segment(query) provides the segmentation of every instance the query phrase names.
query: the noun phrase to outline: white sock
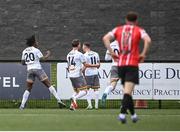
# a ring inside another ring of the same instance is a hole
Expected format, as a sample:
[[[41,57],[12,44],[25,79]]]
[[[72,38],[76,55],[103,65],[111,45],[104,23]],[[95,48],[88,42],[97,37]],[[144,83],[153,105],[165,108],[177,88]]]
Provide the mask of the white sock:
[[[31,93],[27,90],[26,89],[23,95],[22,104],[21,102],[21,107],[25,107],[25,105],[27,101],[30,94]]]
[[[131,116],[131,119],[137,118],[137,114],[135,112],[135,114]]]
[[[109,85],[110,86],[107,86],[104,92],[105,94],[109,94],[113,89],[113,86]]]
[[[61,101],[57,94],[57,93],[54,87],[53,86],[49,87],[50,94],[51,92],[57,100],[57,101]]]
[[[87,93],[87,98],[88,106],[92,107],[91,99],[92,99],[91,95],[91,91],[89,89]]]
[[[95,92],[95,108],[98,108],[99,96],[99,91],[95,91],[94,94]]]
[[[79,92],[75,97],[74,99],[77,99],[82,97],[86,95],[88,93],[86,92],[88,91],[83,90],[79,91]]]
[[[121,119],[125,119],[126,115],[121,113],[120,115],[119,113],[119,116]]]

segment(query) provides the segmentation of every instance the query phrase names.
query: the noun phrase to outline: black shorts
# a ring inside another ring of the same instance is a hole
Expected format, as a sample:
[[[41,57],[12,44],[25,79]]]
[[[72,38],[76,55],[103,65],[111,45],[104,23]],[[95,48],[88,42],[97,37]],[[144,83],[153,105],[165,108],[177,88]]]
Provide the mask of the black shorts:
[[[134,66],[123,66],[118,68],[118,74],[120,79],[121,77],[121,82],[124,86],[125,82],[132,82],[136,84],[139,84],[139,68]]]

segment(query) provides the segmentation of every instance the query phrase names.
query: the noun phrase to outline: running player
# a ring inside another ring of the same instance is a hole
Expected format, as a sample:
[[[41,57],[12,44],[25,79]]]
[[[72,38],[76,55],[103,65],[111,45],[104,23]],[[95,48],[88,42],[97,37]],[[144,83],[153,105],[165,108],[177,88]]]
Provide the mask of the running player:
[[[100,61],[99,54],[91,50],[90,45],[90,43],[89,42],[85,42],[84,44],[83,42],[83,50],[85,53],[84,55],[86,60],[86,64],[89,64],[89,67],[86,68],[85,66],[84,71],[85,77],[87,84],[88,91],[87,98],[88,105],[87,109],[92,109],[92,105],[91,101],[92,97],[90,96],[92,96],[90,90],[92,89],[94,91],[95,97],[95,109],[98,109],[99,95],[99,90],[100,86],[98,74],[98,69],[100,66]]]
[[[138,17],[137,13],[131,12],[129,12],[126,17],[126,24],[115,28],[104,36],[103,39],[104,44],[112,56],[114,58],[118,58],[118,74],[120,79],[121,77],[121,82],[124,88],[124,94],[121,106],[121,111],[118,117],[119,119],[122,123],[126,123],[126,113],[127,109],[129,110],[131,114],[131,118],[134,123],[138,121],[138,118],[136,113],[135,113],[133,101],[132,97],[132,93],[136,84],[139,84],[138,64],[141,62],[144,62],[144,60],[147,54],[151,41],[150,37],[149,36],[146,32],[145,30],[138,26],[137,25],[137,21]],[[115,54],[110,46],[110,42],[114,39],[118,41],[119,45],[120,52],[119,57]],[[141,38],[144,42],[144,47],[141,53],[140,53],[139,49],[139,45]]]
[[[106,88],[103,94],[102,99],[102,104],[104,108],[105,106],[105,102],[108,94],[115,89],[116,86],[119,79],[118,70],[118,60],[115,59],[111,57],[110,53],[108,50],[106,51],[105,60],[108,61],[112,60],[112,65],[110,73],[111,73],[110,78],[110,85],[106,87]],[[118,56],[119,54],[119,46],[118,41],[114,40],[116,41],[113,41],[110,45],[110,46],[115,54]]]
[[[74,89],[74,92],[71,99],[69,100],[71,101],[70,110],[75,110],[78,106],[76,100],[86,95],[87,93],[87,87],[86,82],[83,76],[82,71],[83,65],[86,66],[85,59],[84,55],[80,52],[79,51],[81,47],[81,44],[79,40],[78,39],[74,39],[72,42],[72,45],[73,49],[69,52],[67,56],[68,68],[68,75],[71,81],[72,85]]]
[[[51,54],[50,51],[47,51],[47,54],[44,56],[38,48],[38,42],[36,40],[34,35],[29,38],[28,38],[26,43],[28,47],[23,51],[22,56],[22,63],[23,65],[27,65],[27,91],[26,89],[23,95],[23,98],[20,107],[20,109],[24,109],[29,96],[32,89],[32,87],[36,77],[45,85],[54,96],[57,100],[60,107],[65,107],[65,105],[58,96],[56,91],[54,87],[51,84],[48,78],[48,77],[42,68],[41,63],[40,65],[40,60],[46,60],[50,55]]]

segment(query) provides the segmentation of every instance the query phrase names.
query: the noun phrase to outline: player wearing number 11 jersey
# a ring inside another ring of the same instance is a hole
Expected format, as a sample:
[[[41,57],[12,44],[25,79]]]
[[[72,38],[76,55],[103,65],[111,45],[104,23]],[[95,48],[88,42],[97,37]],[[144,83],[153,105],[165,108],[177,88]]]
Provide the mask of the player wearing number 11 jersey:
[[[84,67],[84,71],[86,82],[87,82],[88,92],[87,97],[88,105],[87,109],[92,109],[92,105],[91,100],[92,97],[91,92],[92,94],[91,89],[95,92],[93,92],[95,96],[94,95],[95,103],[95,109],[98,109],[99,95],[99,90],[100,86],[98,74],[98,69],[100,66],[100,61],[99,54],[91,50],[90,45],[90,43],[89,42],[85,42],[84,44],[83,42],[83,50],[85,53],[84,55],[86,59],[86,63],[92,66],[85,68]]]
[[[28,47],[23,51],[22,56],[22,63],[23,65],[27,65],[27,91],[26,89],[23,95],[23,98],[20,107],[20,109],[24,109],[32,88],[34,82],[36,77],[48,88],[49,88],[49,91],[54,95],[57,100],[60,107],[64,107],[65,105],[60,99],[58,96],[56,91],[54,87],[51,85],[47,75],[46,74],[42,68],[41,64],[40,63],[40,59],[42,59],[46,60],[50,55],[50,51],[47,51],[47,53],[44,57],[43,55],[39,49],[37,48],[38,46],[38,42],[36,40],[34,35],[29,38],[28,38],[26,43]]]

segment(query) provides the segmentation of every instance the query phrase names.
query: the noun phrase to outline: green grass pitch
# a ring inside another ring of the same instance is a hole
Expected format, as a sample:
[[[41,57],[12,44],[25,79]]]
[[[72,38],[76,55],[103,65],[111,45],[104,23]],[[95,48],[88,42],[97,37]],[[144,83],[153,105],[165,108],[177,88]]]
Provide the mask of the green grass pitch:
[[[125,130],[137,130],[135,131],[142,130],[180,130],[180,109],[150,109],[136,110],[138,115],[140,119],[138,123],[134,124],[130,121],[130,116],[128,115],[128,124],[122,124],[117,120],[117,116],[120,110],[116,109],[107,109],[93,110],[89,110],[79,109],[75,111],[70,111],[66,109],[60,110],[62,109],[26,109],[22,111],[17,109],[0,109],[0,130],[40,130],[44,131],[49,130],[73,130],[71,131],[78,130],[94,130],[99,131],[114,130],[118,131]]]

